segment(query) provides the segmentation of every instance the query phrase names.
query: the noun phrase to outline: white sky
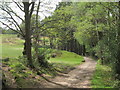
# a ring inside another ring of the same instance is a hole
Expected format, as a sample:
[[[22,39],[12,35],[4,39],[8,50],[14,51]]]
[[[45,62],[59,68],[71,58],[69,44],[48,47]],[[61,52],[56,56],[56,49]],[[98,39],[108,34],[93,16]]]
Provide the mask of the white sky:
[[[40,10],[38,11],[42,11],[44,12],[39,12],[39,17],[40,15],[41,20],[45,18],[45,15],[47,17],[51,15],[52,15],[52,14],[56,8],[56,4],[57,6],[60,1],[61,3],[61,0],[41,0],[43,3],[40,4]],[[13,9],[11,10],[13,10],[22,18],[24,18],[24,13],[18,8],[16,4],[12,2],[9,6]],[[14,17],[18,22],[20,25],[22,21],[20,20],[16,17]],[[2,1],[9,2],[7,1],[11,2],[13,0],[4,0]],[[3,14],[1,11],[0,9],[1,14],[0,12],[0,16],[2,16]],[[1,24],[0,22],[0,27],[5,27]],[[6,22],[9,26],[9,23],[5,21],[3,22]],[[4,14],[4,16],[5,15],[7,14]],[[21,0],[19,0],[19,1],[20,1]],[[47,10],[47,11],[46,12],[46,10]],[[35,13],[35,12],[34,11],[34,13]]]
[[[120,1],[120,0],[62,0],[62,2],[72,2],[70,1],[75,2],[116,2]],[[55,1],[55,2],[60,0],[43,0],[46,1],[51,1],[49,2]],[[12,0],[0,0],[1,1],[12,2]],[[23,0],[16,0],[14,1],[18,1],[18,2]],[[26,1],[27,1],[28,0],[26,0]]]

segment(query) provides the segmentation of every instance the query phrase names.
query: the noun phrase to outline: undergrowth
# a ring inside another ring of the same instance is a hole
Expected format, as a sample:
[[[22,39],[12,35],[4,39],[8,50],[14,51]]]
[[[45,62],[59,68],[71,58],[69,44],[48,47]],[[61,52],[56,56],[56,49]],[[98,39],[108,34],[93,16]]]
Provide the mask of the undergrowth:
[[[95,72],[93,76],[91,81],[92,87],[93,88],[117,88],[120,86],[117,86],[118,82],[120,82],[120,81],[116,80],[115,79],[113,75],[113,72],[111,67],[107,65],[101,65],[100,60],[98,60]]]

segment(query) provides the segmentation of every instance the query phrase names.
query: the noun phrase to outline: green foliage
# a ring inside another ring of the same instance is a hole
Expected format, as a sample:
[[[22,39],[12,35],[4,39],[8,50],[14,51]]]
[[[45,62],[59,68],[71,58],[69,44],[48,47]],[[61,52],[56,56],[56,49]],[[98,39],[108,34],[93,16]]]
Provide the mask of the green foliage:
[[[83,2],[85,3],[75,3],[73,4],[74,10],[74,16],[71,21],[72,22],[76,25],[77,29],[75,33],[74,34],[75,38],[80,42],[78,43],[85,45],[86,49],[87,52],[91,54],[90,55],[96,56],[100,58],[103,60],[102,64],[106,64],[111,63],[111,64],[114,68],[113,68],[115,72],[115,67],[118,58],[117,58],[119,46],[118,43],[119,42],[117,38],[118,32],[118,23],[119,21],[115,18],[118,18],[118,13],[114,11],[116,11],[118,7],[118,3],[103,3],[97,2],[93,3],[89,3]],[[112,63],[113,63],[115,64],[112,65]],[[112,7],[109,6],[112,5]]]
[[[118,42],[119,42],[119,23],[118,19],[120,18],[119,15],[120,14],[116,11],[120,9],[118,5],[118,3],[114,2],[115,3],[108,2],[104,3],[100,2],[89,3],[85,2],[83,3],[79,2],[81,3],[73,3],[74,12],[74,16],[72,18],[71,23],[75,25],[77,30],[74,32],[74,36],[79,42],[81,44],[85,45],[86,49],[86,52],[90,54],[88,55],[95,56],[96,56],[101,59],[101,64],[109,64],[112,68],[112,72],[114,75],[114,76],[118,78],[120,76],[116,76],[116,72],[120,74],[119,72],[120,72],[118,68],[119,68],[119,47],[120,46]],[[105,81],[101,78],[106,76],[103,75],[99,73],[101,73],[105,74],[103,68],[104,68],[107,68],[103,66],[98,66],[97,70],[98,69],[101,71],[97,71],[95,72],[99,74],[95,76],[102,75],[99,80],[95,83],[102,84],[95,87],[101,86],[102,87],[107,87],[106,81]],[[113,83],[109,82],[107,83],[112,85],[115,83]],[[108,74],[112,74],[110,73],[108,72]],[[109,76],[107,77],[111,77],[113,76]],[[110,87],[108,86],[112,87],[110,85],[107,86]],[[103,69],[101,69],[99,67],[100,67]],[[112,4],[112,8],[111,6]],[[107,74],[107,71],[106,72]]]
[[[25,65],[18,61],[18,59],[10,59],[10,61],[8,63],[9,67],[11,68],[10,71],[16,79],[20,78],[24,78],[29,76],[30,74],[31,73],[32,73]]]
[[[39,55],[44,56],[46,56],[46,58],[49,58],[50,54],[54,51],[51,49],[43,48],[39,48]]]
[[[17,60],[24,65],[27,66],[28,62],[27,64],[27,57],[23,56],[19,56]]]
[[[73,16],[72,11],[71,13],[72,6],[71,8],[71,4],[67,3],[61,3],[61,4],[55,11],[51,17],[46,18],[42,21],[43,23],[47,22],[49,22],[45,24],[44,27],[41,28],[46,29],[44,32],[45,35],[48,36],[52,44],[51,46],[54,48],[56,48],[56,49],[60,47],[61,48],[65,46],[69,40],[73,39],[73,32],[76,30],[74,30],[75,28],[70,21],[72,16]]]
[[[91,82],[92,80],[92,88],[114,88],[114,86],[118,81],[115,80],[112,75],[113,75],[112,70],[113,69],[109,66],[103,65],[100,64],[100,60],[99,59],[97,66],[96,65],[96,70],[93,76]]]
[[[0,32],[2,32],[2,34],[18,34],[12,30],[8,29],[9,30],[0,29]]]
[[[25,80],[31,76],[33,76],[37,74],[35,73],[28,68],[23,65],[24,64],[18,63],[18,64],[12,65],[10,65],[11,69],[10,71],[15,78],[16,82],[18,85],[18,87],[25,87],[23,88],[28,87],[30,86],[28,86],[31,82],[31,85],[34,81],[32,79],[32,82],[29,81],[31,80]]]
[[[47,60],[49,60],[50,56],[50,55],[52,51],[51,49],[43,48],[39,48],[38,54],[38,58],[36,58],[33,54],[33,62],[35,67],[37,68],[46,67],[48,64]],[[46,66],[45,67],[45,65],[46,65]]]

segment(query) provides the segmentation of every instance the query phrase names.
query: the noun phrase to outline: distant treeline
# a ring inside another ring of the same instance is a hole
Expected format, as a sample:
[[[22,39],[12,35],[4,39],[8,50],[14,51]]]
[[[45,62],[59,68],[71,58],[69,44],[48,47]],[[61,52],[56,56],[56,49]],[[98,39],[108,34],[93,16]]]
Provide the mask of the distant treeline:
[[[18,34],[12,30],[8,29],[4,29],[0,27],[0,33],[3,34]]]

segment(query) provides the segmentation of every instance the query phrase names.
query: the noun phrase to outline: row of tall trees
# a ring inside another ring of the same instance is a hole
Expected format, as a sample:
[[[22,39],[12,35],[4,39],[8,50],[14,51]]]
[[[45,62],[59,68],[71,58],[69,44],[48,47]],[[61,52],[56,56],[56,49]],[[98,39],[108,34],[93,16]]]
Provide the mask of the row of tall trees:
[[[75,12],[76,15],[75,16],[74,22],[76,22],[77,30],[75,34],[76,39],[82,44],[85,45],[87,52],[89,52],[91,56],[96,56],[101,59],[101,63],[104,64],[108,63],[109,64],[111,63],[113,67],[116,74],[119,75],[120,75],[120,72],[118,68],[120,64],[118,63],[120,62],[119,55],[120,52],[118,51],[119,49],[119,43],[118,43],[120,39],[119,38],[119,30],[120,32],[119,24],[120,20],[119,19],[119,14],[120,7],[118,2],[111,3],[111,2],[104,3],[98,2],[100,3],[79,3],[75,4],[75,8],[77,8]]]
[[[55,20],[52,22],[48,22],[50,23],[45,24],[43,28],[47,28],[46,29],[44,34],[48,37],[49,37],[50,41],[50,46],[52,49],[65,50],[69,51],[74,52],[81,55],[85,55],[85,49],[84,45],[80,45],[80,43],[75,39],[74,34],[76,30],[76,26],[71,22],[71,20],[74,15],[72,11],[72,3],[70,2],[62,2],[59,4],[59,8],[58,6],[55,11],[51,17],[46,18],[42,21],[43,23],[50,20]]]
[[[120,15],[120,2],[93,2],[95,3],[81,2],[73,3],[67,2],[63,2],[65,3],[60,3],[60,5],[53,14],[52,17],[46,18],[43,22],[48,20],[52,20],[53,19],[57,21],[55,22],[50,22],[50,23],[45,25],[44,27],[51,27],[47,29],[46,30],[46,34],[51,40],[51,44],[53,48],[54,48],[71,51],[82,55],[88,54],[88,55],[96,57],[101,59],[101,63],[104,64],[112,64],[112,66],[118,79],[120,75],[120,68],[119,70],[120,62],[119,56],[120,50],[119,52],[120,40]]]

